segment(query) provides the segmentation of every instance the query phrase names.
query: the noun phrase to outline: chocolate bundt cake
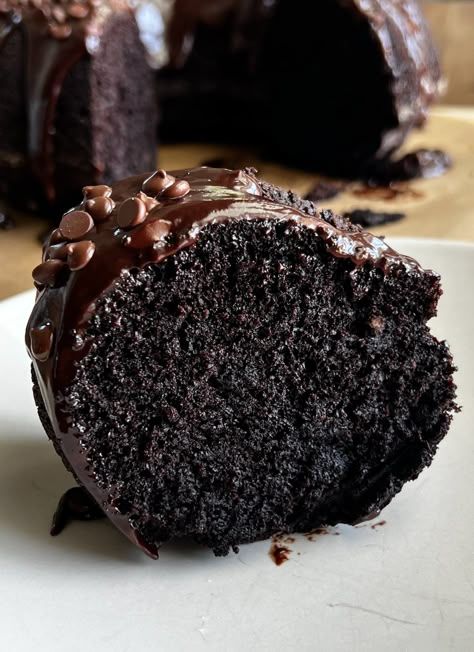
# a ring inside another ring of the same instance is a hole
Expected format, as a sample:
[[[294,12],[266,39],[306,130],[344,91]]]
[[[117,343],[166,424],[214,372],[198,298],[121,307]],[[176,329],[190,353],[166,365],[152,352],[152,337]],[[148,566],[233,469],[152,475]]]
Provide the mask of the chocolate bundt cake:
[[[159,94],[162,105],[162,123],[160,132],[164,138],[216,140],[232,137],[264,146],[268,153],[284,161],[338,175],[372,176],[379,162],[390,156],[402,143],[410,130],[424,124],[429,106],[439,94],[441,76],[438,58],[428,27],[417,0],[279,0],[206,0],[202,2],[176,0],[168,29],[170,64],[159,76]]]
[[[142,41],[148,43],[144,30],[140,33],[136,14],[125,0],[110,0],[103,2],[92,0],[0,0],[0,192],[17,202],[40,203],[45,200],[67,206],[86,183],[102,184],[155,166],[157,121],[155,76]]]
[[[64,216],[45,247],[42,263],[32,273],[39,293],[25,335],[33,366],[34,394],[42,424],[60,456],[93,501],[83,509],[83,517],[92,515],[94,502],[129,539],[154,558],[163,542],[187,535],[221,555],[240,544],[262,539],[280,531],[306,531],[322,525],[354,522],[384,507],[408,480],[414,479],[431,461],[456,409],[452,359],[447,345],[431,335],[426,322],[435,314],[440,291],[440,278],[370,234],[329,211],[318,212],[313,203],[255,178],[253,170],[239,171],[205,168],[133,176],[112,186],[87,187],[82,203]]]
[[[257,145],[274,158],[340,175],[370,176],[400,146],[410,129],[423,123],[440,84],[440,68],[432,40],[416,0],[319,0],[313,3],[300,0],[160,0],[129,3],[124,0],[0,0],[0,175],[3,191],[18,199],[42,197],[68,204],[86,183],[106,184],[155,165],[157,117],[161,113],[160,138],[167,140],[220,140]],[[157,72],[156,77],[147,61],[147,51]],[[159,106],[155,96],[157,78]]]

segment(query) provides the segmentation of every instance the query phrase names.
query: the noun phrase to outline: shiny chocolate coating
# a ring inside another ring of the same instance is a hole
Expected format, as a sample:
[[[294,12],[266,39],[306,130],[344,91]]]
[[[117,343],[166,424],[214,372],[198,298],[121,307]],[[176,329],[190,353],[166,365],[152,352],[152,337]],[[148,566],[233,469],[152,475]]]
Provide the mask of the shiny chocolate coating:
[[[161,197],[159,203],[148,212],[144,221],[137,226],[122,228],[117,225],[117,216],[124,203],[138,197],[150,173],[126,179],[114,184],[111,196],[115,207],[106,220],[96,221],[94,227],[86,235],[87,240],[67,246],[83,247],[89,252],[93,246],[93,254],[84,266],[49,259],[47,246],[42,267],[61,266],[62,274],[50,281],[46,273],[36,273],[35,280],[45,286],[38,294],[26,331],[26,343],[41,390],[44,403],[63,455],[73,469],[77,478],[116,526],[132,541],[152,557],[157,556],[157,550],[144,542],[125,516],[108,505],[106,490],[98,487],[90,477],[85,458],[69,416],[70,407],[64,398],[64,390],[74,378],[78,362],[86,356],[93,343],[88,333],[88,325],[98,298],[107,293],[121,276],[134,269],[161,262],[195,243],[206,226],[226,223],[237,220],[273,220],[288,223],[289,227],[313,230],[333,256],[350,260],[355,266],[370,265],[388,274],[392,269],[402,269],[409,273],[421,273],[419,265],[412,259],[397,253],[382,240],[362,231],[342,228],[346,222],[340,217],[341,228],[335,227],[318,214],[312,218],[296,209],[264,198],[259,180],[248,171],[202,168],[171,172],[177,181],[189,183],[189,192],[180,199]],[[84,210],[83,203],[75,210]]]
[[[54,179],[55,168],[54,133],[56,107],[64,80],[75,65],[84,57],[95,56],[99,49],[104,28],[115,12],[133,13],[152,67],[179,71],[192,53],[196,34],[202,26],[225,29],[230,25],[229,51],[246,52],[243,74],[252,75],[258,67],[260,41],[269,28],[279,4],[277,0],[163,0],[130,2],[122,0],[3,0],[0,4],[0,49],[15,30],[22,29],[26,35],[25,77],[27,81],[26,106],[28,118],[28,160],[33,172],[40,183],[48,200],[54,202],[57,195]],[[334,0],[369,26],[373,38],[377,41],[387,72],[387,92],[393,105],[395,124],[385,129],[375,156],[377,160],[386,157],[400,145],[412,127],[423,125],[429,106],[439,93],[442,79],[437,55],[418,3],[414,0]],[[149,194],[160,192],[173,183],[158,171],[146,181],[143,190]],[[230,120],[229,137],[232,141],[232,125]],[[291,125],[283,125],[284,129],[291,130]],[[311,137],[311,124],[307,131]]]
[[[64,81],[71,70],[83,57],[95,55],[99,49],[104,28],[115,12],[125,12],[134,15],[144,3],[140,1],[132,3],[127,0],[3,0],[0,4],[0,53],[9,36],[17,29],[22,29],[25,35],[26,106],[28,119],[28,156],[30,165],[48,200],[54,202],[57,195],[54,180],[55,164],[54,141],[56,107]],[[147,53],[151,64],[152,50],[156,49],[156,34],[144,25],[142,30],[137,22],[144,47],[144,57]],[[108,186],[93,186],[100,189],[99,195],[89,194],[88,198],[107,196]]]
[[[62,219],[59,226],[59,230],[64,239],[69,240],[73,240],[80,239],[88,233],[94,227],[94,222],[90,214],[85,211],[72,211],[65,214]]]

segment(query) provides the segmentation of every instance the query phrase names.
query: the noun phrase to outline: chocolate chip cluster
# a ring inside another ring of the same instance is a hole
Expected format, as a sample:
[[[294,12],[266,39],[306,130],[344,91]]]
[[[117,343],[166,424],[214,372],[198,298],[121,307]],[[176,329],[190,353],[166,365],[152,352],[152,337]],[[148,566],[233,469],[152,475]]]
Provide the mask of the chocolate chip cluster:
[[[171,175],[167,174],[165,170],[159,169],[143,182],[141,191],[134,197],[126,199],[119,208],[117,216],[117,225],[124,230],[134,229],[132,233],[126,235],[123,240],[123,245],[138,249],[147,248],[162,240],[169,235],[171,226],[168,221],[159,219],[143,224],[151,211],[160,205],[161,201],[183,199],[190,191],[190,184],[185,180],[177,180]],[[142,228],[136,229],[140,224]]]
[[[67,273],[81,270],[88,264],[95,254],[95,243],[87,237],[97,225],[107,221],[115,209],[115,203],[112,198],[112,188],[106,185],[96,185],[83,187],[83,201],[77,208],[64,214],[58,228],[52,232],[44,251],[43,262],[33,270],[33,279],[37,288],[41,290],[45,287],[59,287],[67,277]],[[125,199],[118,208],[114,216],[123,244],[134,249],[150,248],[170,234],[171,224],[166,220],[158,219],[146,222],[149,214],[164,202],[182,199],[190,192],[190,184],[185,180],[178,180],[160,168],[143,182],[141,191],[135,196]],[[129,232],[124,235],[123,231]]]
[[[46,286],[55,287],[59,284],[66,271],[77,271],[83,269],[93,257],[95,252],[95,243],[86,237],[96,225],[105,221],[113,211],[115,204],[111,198],[112,189],[104,184],[96,186],[86,186],[83,190],[84,198],[80,208],[64,214],[58,228],[53,231],[43,255],[43,262],[34,269],[32,274],[37,288],[41,289]]]
[[[64,214],[58,228],[52,232],[43,252],[43,261],[32,271],[33,279],[38,290],[59,287],[65,283],[70,273],[84,269],[95,256],[96,246],[91,236],[97,231],[97,227],[111,219],[113,224],[118,227],[117,232],[124,245],[136,249],[152,247],[170,233],[171,223],[161,219],[146,221],[149,214],[163,203],[183,199],[190,191],[190,184],[185,180],[179,180],[160,169],[144,181],[141,189],[135,196],[127,198],[117,208],[112,196],[112,188],[106,185],[87,186],[83,188],[83,201],[78,207]],[[52,324],[48,321],[30,329],[30,349],[33,357],[40,362],[46,362],[50,356],[54,339],[54,330]]]
[[[58,228],[52,232],[43,254],[43,262],[34,269],[32,273],[33,279],[38,290],[42,290],[46,287],[58,287],[67,277],[68,272],[80,271],[88,264],[95,254],[95,243],[86,237],[98,224],[105,221],[116,206],[110,196],[113,190],[108,186],[100,185],[83,187],[83,201],[80,207],[64,214]],[[31,353],[36,360],[43,362],[48,360],[53,345],[54,335],[54,330],[52,325],[49,321],[39,326],[31,328],[29,332]]]
[[[0,0],[0,14],[10,14],[13,22],[20,22],[27,10],[32,11],[36,11],[42,14],[47,23],[49,35],[59,40],[64,40],[71,36],[74,26],[78,21],[87,18],[93,13],[96,6],[100,4],[100,0]]]

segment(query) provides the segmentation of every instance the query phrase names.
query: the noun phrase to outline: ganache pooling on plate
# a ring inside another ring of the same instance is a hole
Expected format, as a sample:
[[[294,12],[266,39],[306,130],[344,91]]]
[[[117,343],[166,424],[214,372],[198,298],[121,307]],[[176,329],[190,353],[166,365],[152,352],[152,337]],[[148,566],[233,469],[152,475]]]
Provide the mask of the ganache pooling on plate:
[[[33,362],[34,393],[42,423],[65,464],[118,529],[152,557],[168,539],[189,535],[220,553],[280,531],[306,531],[322,525],[356,521],[387,504],[403,485],[429,464],[442,437],[446,434],[455,407],[452,360],[446,345],[431,337],[426,322],[435,312],[440,292],[439,277],[377,238],[329,211],[318,212],[313,203],[258,179],[252,171],[202,168],[169,172],[159,170],[106,186],[86,186],[81,204],[65,214],[44,249],[43,261],[32,273],[39,293],[26,330],[26,343]]]

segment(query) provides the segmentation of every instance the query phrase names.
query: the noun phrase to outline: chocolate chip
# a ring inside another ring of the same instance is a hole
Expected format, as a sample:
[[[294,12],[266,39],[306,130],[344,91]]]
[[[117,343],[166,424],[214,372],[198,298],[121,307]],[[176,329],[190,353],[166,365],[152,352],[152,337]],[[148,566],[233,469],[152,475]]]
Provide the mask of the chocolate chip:
[[[189,183],[185,180],[179,180],[174,183],[170,186],[163,192],[163,196],[167,198],[174,199],[181,198],[187,195],[190,191],[190,187]]]
[[[59,225],[60,232],[63,237],[69,240],[76,240],[80,239],[84,236],[95,226],[91,216],[88,212],[77,210],[71,212],[64,215]]]
[[[142,185],[142,190],[148,194],[156,195],[162,192],[167,188],[171,186],[175,182],[175,178],[171,175],[168,175],[165,170],[159,169],[144,181]]]
[[[63,242],[58,244],[49,246],[46,251],[46,259],[53,259],[66,260],[68,255],[68,251],[67,250],[68,244]]]
[[[77,271],[82,269],[89,263],[95,252],[95,244],[91,241],[83,241],[67,245],[68,260],[68,265],[71,271]]]
[[[58,5],[54,5],[51,10],[51,14],[58,24],[59,23],[64,23],[66,20],[66,13],[63,7],[62,7]]]
[[[140,225],[146,218],[147,212],[145,204],[142,200],[137,197],[132,197],[125,200],[120,207],[117,216],[117,224],[122,228],[130,228]]]
[[[48,241],[49,245],[52,245],[60,243],[65,241],[65,239],[58,228],[53,230],[49,236],[49,240]]]
[[[67,12],[72,18],[80,19],[85,18],[89,14],[90,10],[87,4],[79,2],[72,2],[67,8]]]
[[[82,191],[86,199],[92,199],[101,196],[110,197],[112,193],[112,187],[105,185],[97,185],[93,186],[85,186]]]
[[[111,198],[103,196],[99,196],[92,199],[88,199],[85,203],[85,209],[89,212],[93,219],[96,223],[100,223],[106,221],[108,217],[112,212],[115,206],[115,204]]]
[[[159,205],[159,201],[153,197],[148,196],[144,192],[140,191],[137,196],[143,201],[146,207],[146,209],[148,213],[158,206]]]
[[[132,248],[137,249],[145,248],[153,246],[155,243],[169,235],[171,226],[169,222],[162,220],[157,220],[152,222],[149,222],[139,229],[130,234],[126,241],[126,245]]]
[[[49,23],[48,28],[51,36],[52,36],[58,40],[64,40],[70,37],[72,32],[72,28],[69,24],[65,23],[66,24]]]
[[[48,358],[52,347],[53,339],[53,331],[50,324],[46,324],[39,327],[30,329],[30,339],[31,351],[34,358],[42,362],[46,361]]]
[[[58,283],[60,273],[65,269],[65,263],[61,260],[48,260],[35,267],[32,273],[33,280],[39,285],[53,287]]]

